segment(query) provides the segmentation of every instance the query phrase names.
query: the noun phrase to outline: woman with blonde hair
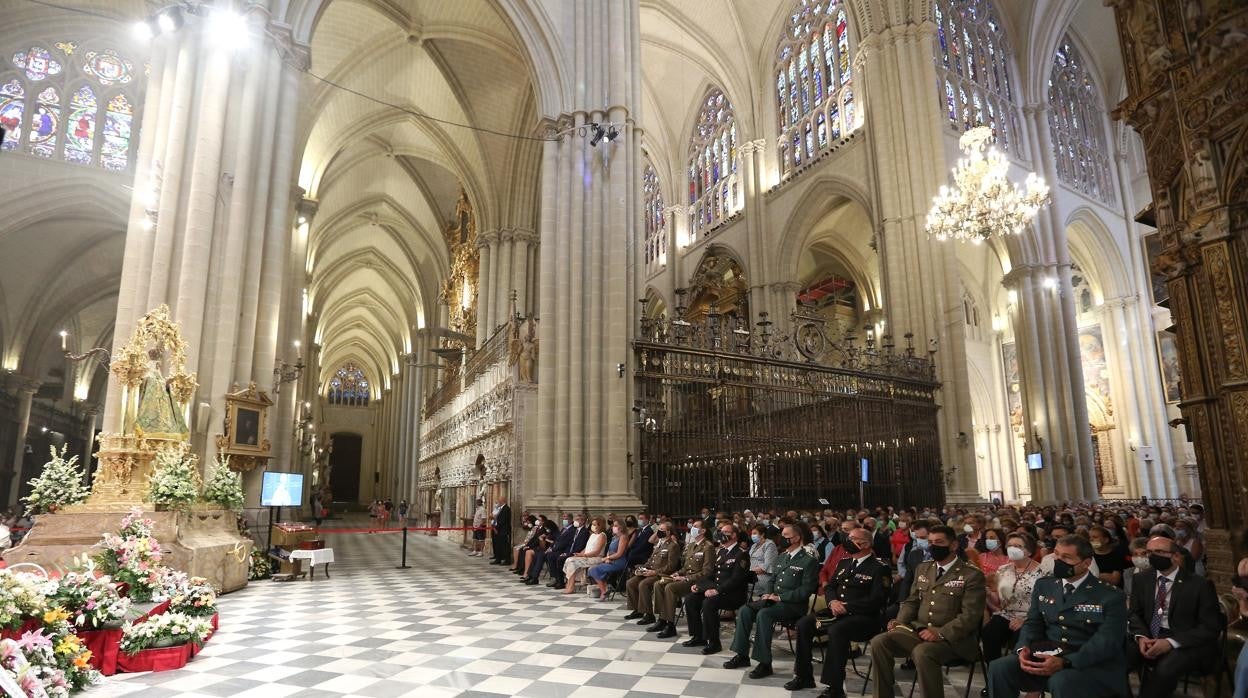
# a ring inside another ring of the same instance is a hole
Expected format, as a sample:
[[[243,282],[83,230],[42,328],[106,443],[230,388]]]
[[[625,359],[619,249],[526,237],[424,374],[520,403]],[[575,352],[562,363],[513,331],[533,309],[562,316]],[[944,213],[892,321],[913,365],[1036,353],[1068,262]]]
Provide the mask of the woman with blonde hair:
[[[599,516],[592,519],[590,535],[583,550],[567,557],[563,568],[566,584],[563,594],[573,594],[578,578],[584,576],[585,570],[602,562],[602,556],[606,546],[606,523],[603,517]]]

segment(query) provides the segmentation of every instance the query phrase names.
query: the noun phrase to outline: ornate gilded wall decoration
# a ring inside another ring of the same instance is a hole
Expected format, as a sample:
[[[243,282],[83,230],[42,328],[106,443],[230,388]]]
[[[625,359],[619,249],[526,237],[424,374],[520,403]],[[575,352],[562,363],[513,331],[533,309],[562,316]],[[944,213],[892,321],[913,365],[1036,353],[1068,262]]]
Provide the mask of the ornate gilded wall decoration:
[[[257,389],[253,381],[246,389],[238,390],[236,384],[234,392],[226,394],[226,413],[223,425],[223,433],[216,437],[218,452],[227,458],[231,470],[246,472],[266,463],[271,456],[271,445],[267,429],[267,410],[274,404],[266,393]]]
[[[451,273],[442,286],[439,300],[448,306],[450,330],[472,337],[476,334],[479,255],[477,244],[477,230],[474,212],[466,194],[462,190],[456,206],[455,218],[444,231],[444,237],[450,254],[451,264]]]
[[[689,290],[691,298],[688,311],[684,319],[695,324],[707,315],[713,303],[730,330],[734,328],[736,319],[740,319],[747,328],[750,324],[749,288],[742,266],[736,259],[719,249],[713,248],[702,260],[692,276]]]

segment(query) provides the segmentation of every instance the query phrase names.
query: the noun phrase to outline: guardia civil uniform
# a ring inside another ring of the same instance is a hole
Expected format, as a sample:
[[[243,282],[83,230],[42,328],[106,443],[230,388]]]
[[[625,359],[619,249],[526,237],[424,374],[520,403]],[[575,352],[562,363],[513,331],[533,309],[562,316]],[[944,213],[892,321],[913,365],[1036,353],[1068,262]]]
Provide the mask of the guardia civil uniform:
[[[854,641],[868,641],[881,631],[884,608],[887,603],[892,581],[892,573],[889,565],[872,555],[857,559],[849,556],[841,560],[824,589],[824,595],[829,608],[804,617],[795,625],[796,635],[795,685],[813,686],[812,651],[813,637],[820,628],[827,633],[821,681],[833,689],[833,695],[844,695],[845,665],[848,660],[850,643]],[[833,615],[830,608],[833,601],[840,601],[845,605],[847,613],[839,616]]]
[[[870,643],[873,665],[873,695],[877,698],[894,698],[894,657],[910,657],[915,665],[922,694],[926,698],[936,698],[944,695],[942,665],[957,658],[972,660],[978,656],[978,633],[982,624],[986,600],[985,578],[977,566],[957,557],[946,569],[934,560],[921,563],[915,571],[915,579],[907,598],[900,603],[897,619],[899,627],[875,636]],[[925,629],[933,630],[941,637],[939,642],[922,641],[918,633]]]
[[[770,580],[759,585],[763,587],[755,590],[759,594],[777,594],[781,598],[778,603],[756,601],[742,606],[737,613],[734,639],[731,648],[735,653],[735,658],[724,665],[729,669],[748,665],[748,660],[741,662],[747,655],[763,665],[770,665],[773,624],[778,621],[794,621],[807,614],[811,595],[815,592],[818,583],[819,563],[804,545],[795,552],[785,552],[776,557],[772,565]],[[756,624],[752,654],[750,643],[751,631]]]
[[[669,535],[656,544],[647,560],[640,568],[657,574],[646,576],[636,573],[626,582],[627,607],[643,615],[634,617],[650,618],[648,622],[654,622],[653,613],[653,587],[663,576],[672,574],[681,564],[681,543],[676,537]]]
[[[657,624],[648,627],[649,632],[660,631],[660,637],[672,637],[676,634],[674,624],[676,609],[691,585],[690,579],[709,577],[715,562],[715,553],[713,544],[704,537],[688,545],[684,551],[683,564],[673,575],[661,577],[654,585],[653,600],[661,627]],[[674,580],[675,576],[683,577],[684,581]]]
[[[1126,600],[1123,592],[1088,573],[1071,591],[1065,587],[1069,582],[1052,577],[1042,577],[1035,583],[1027,617],[1021,629],[1015,652],[993,661],[989,667],[989,688],[992,696],[1016,696],[1021,691],[1046,691],[1054,698],[1111,695],[1128,695],[1127,674],[1128,670],[1124,647],[1128,626]],[[1042,640],[1060,647],[1064,667],[1049,677],[1036,676],[1022,671],[1017,652]]]
[[[718,652],[721,644],[719,622],[719,610],[735,610],[746,602],[748,594],[748,571],[749,555],[738,542],[728,547],[720,546],[716,554],[716,563],[709,577],[692,580],[697,589],[686,595],[684,601],[689,632],[691,639],[684,645],[689,646],[708,645],[705,655]],[[707,598],[704,593],[709,589],[716,589],[716,596]]]

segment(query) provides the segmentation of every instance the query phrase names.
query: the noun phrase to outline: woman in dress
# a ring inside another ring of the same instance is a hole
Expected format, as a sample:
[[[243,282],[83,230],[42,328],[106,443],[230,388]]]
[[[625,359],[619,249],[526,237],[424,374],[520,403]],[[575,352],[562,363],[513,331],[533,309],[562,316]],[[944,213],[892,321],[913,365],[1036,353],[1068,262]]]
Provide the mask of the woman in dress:
[[[629,524],[626,519],[618,519],[613,522],[612,529],[612,536],[607,551],[601,563],[589,569],[588,577],[596,582],[599,590],[598,601],[605,601],[607,594],[607,580],[609,576],[618,572],[623,573],[627,568],[627,555],[633,537],[636,533],[636,527]]]
[[[1039,563],[1032,559],[1036,546],[1035,539],[1024,533],[1012,533],[1006,540],[1006,552],[1009,562],[999,567],[989,579],[989,591],[987,595],[987,611],[989,616],[981,631],[981,637],[985,657],[989,662],[1001,656],[1006,646],[1012,646],[1027,615],[1034,585],[1041,575]]]
[[[755,578],[754,588],[770,588],[771,568],[778,554],[777,546],[767,535],[767,527],[761,524],[755,524],[750,530],[749,565],[750,571]],[[812,532],[818,528],[822,530],[817,523],[810,526]]]
[[[603,552],[606,548],[606,523],[602,516],[593,518],[591,525],[591,533],[583,550],[567,557],[564,564],[564,574],[567,581],[563,594],[573,594],[579,576],[583,576],[584,571],[602,561]]]

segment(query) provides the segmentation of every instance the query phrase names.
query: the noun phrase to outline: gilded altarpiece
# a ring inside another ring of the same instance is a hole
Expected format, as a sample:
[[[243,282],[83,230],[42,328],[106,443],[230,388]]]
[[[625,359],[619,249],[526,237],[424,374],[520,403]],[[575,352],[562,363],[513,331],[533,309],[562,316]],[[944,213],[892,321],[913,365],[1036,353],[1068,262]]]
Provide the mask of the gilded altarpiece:
[[[1161,249],[1152,259],[1153,271],[1165,277],[1177,333],[1183,424],[1194,445],[1209,527],[1207,552],[1210,575],[1223,589],[1233,571],[1233,556],[1245,553],[1233,550],[1230,532],[1242,529],[1248,509],[1248,223],[1248,4],[1235,0],[1107,0],[1114,9],[1126,71],[1128,94],[1113,114],[1136,129],[1143,140]]]

